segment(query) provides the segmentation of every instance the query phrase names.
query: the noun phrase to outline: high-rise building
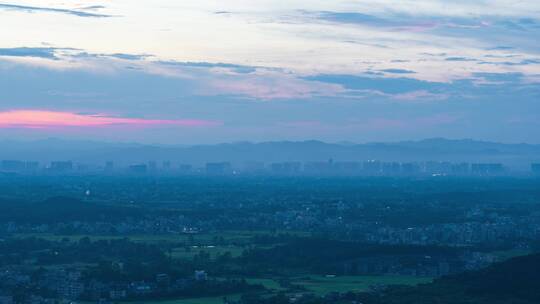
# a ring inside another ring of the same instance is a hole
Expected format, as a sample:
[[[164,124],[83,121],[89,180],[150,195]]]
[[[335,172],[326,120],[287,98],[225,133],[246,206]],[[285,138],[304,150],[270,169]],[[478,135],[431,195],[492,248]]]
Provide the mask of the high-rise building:
[[[11,172],[20,172],[25,170],[26,169],[25,162],[21,161],[13,160],[3,160],[1,163],[1,170]]]
[[[131,173],[138,174],[143,174],[147,173],[148,169],[148,166],[145,164],[136,164],[138,165],[133,165],[129,166],[129,170]]]
[[[333,169],[336,174],[343,175],[356,175],[360,174],[361,168],[361,163],[352,161],[346,161],[344,162],[335,162],[333,168]]]
[[[50,170],[52,172],[59,173],[68,172],[73,170],[73,162],[69,161],[53,161],[52,163],[51,161]]]
[[[206,173],[209,175],[227,175],[232,173],[232,167],[230,163],[228,162],[221,162],[217,163],[207,163],[206,166]]]
[[[441,175],[445,175],[451,173],[452,171],[452,164],[448,162],[443,162],[429,161],[425,163],[424,168],[424,172],[427,174]]]
[[[179,168],[179,173],[182,174],[188,174],[193,172],[193,166],[188,164],[180,164],[178,168]]]
[[[382,164],[382,172],[384,175],[388,175],[392,176],[393,175],[397,175],[401,173],[401,164],[397,162],[386,162]]]
[[[531,164],[531,171],[535,174],[540,175],[540,163],[535,163]]]
[[[171,161],[163,161],[162,165],[162,169],[166,171],[168,171],[172,168]]]
[[[452,164],[451,171],[453,175],[468,175],[470,170],[470,168],[469,163],[460,163],[456,164]]]
[[[380,161],[374,160],[370,160],[368,161],[364,161],[363,164],[363,170],[365,174],[370,175],[379,175],[381,172],[382,166]]]
[[[308,162],[304,164],[304,171],[306,174],[319,175],[324,175],[333,174],[334,164],[332,159],[328,160],[330,161],[322,162]]]
[[[25,170],[28,172],[36,172],[39,168],[39,162],[33,161],[27,161],[25,164]]]
[[[472,164],[471,168],[471,172],[476,175],[488,176],[491,175],[499,175],[503,173],[504,173],[504,167],[502,164],[498,163],[475,163],[477,164]]]
[[[109,172],[114,170],[114,162],[112,161],[107,161],[105,165],[105,171]]]
[[[265,170],[265,166],[264,162],[250,161],[245,163],[244,164],[243,170],[245,173],[252,174],[260,174],[264,172]]]
[[[281,163],[275,163],[271,164],[271,170],[273,174],[280,175],[295,175],[300,173],[302,166],[303,165],[299,162],[285,162]]]
[[[407,175],[416,175],[420,173],[420,166],[418,163],[414,162],[410,163],[403,163],[402,162],[401,169],[402,174]]]

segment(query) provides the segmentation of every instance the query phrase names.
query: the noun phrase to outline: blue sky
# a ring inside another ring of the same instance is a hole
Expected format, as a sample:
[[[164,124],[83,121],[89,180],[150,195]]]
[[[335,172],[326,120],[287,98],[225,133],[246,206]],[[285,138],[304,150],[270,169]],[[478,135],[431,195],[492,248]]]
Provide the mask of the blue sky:
[[[106,1],[14,1],[0,1],[0,109],[0,137],[29,139],[50,137],[177,144],[211,143],[235,141],[298,140],[316,139],[334,142],[396,141],[432,137],[467,138],[495,141],[540,143],[540,45],[535,37],[540,37],[540,1],[439,1],[435,0],[311,1],[181,1],[165,0],[143,1],[114,0]],[[57,121],[71,118],[69,123]]]

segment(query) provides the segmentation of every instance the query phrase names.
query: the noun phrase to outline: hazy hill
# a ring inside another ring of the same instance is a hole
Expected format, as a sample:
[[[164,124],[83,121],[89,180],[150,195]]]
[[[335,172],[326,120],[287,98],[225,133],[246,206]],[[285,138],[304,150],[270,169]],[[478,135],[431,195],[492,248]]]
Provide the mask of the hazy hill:
[[[528,255],[530,256],[517,257],[501,263],[495,264],[485,269],[441,278],[430,284],[413,287],[390,288],[383,296],[374,298],[365,303],[370,304],[414,304],[432,303],[443,304],[466,304],[501,304],[514,303],[527,304],[540,303],[540,254]]]

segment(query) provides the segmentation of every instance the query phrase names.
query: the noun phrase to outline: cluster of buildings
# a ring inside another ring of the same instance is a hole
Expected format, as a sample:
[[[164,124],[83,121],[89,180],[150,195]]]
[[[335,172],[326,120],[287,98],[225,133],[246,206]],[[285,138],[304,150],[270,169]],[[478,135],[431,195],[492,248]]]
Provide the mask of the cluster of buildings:
[[[351,212],[362,213],[365,208],[339,202],[331,206],[321,206],[306,202],[284,210],[266,211],[253,210],[241,217],[234,216],[226,212],[207,218],[199,218],[176,214],[156,216],[150,215],[140,218],[128,218],[112,222],[104,221],[89,222],[69,221],[46,224],[35,224],[10,222],[0,223],[0,233],[10,234],[31,233],[41,233],[65,235],[83,235],[172,234],[196,234],[202,232],[245,229],[306,231],[338,234],[342,237],[347,236],[370,243],[397,245],[433,245],[462,246],[524,242],[540,238],[540,213],[520,215],[499,214],[485,211],[493,208],[489,206],[472,206],[464,210],[460,220],[452,222],[443,221],[439,223],[423,224],[406,227],[389,222],[377,221],[373,219],[347,218],[343,215]],[[370,210],[382,214],[386,210]],[[414,212],[410,210],[402,213]]]
[[[0,223],[0,232],[9,234],[24,233],[41,233],[64,234],[116,235],[137,234],[173,234],[194,233],[200,230],[194,227],[195,221],[186,218],[182,216],[177,216],[163,217],[132,219],[115,222],[107,222],[103,221],[95,222],[70,221],[57,223],[45,224],[29,224],[12,222]],[[199,226],[208,226],[203,223],[198,222]]]
[[[198,167],[188,164],[174,164],[169,161],[164,161],[159,164],[155,161],[118,167],[112,161],[108,161],[102,166],[92,166],[70,161],[54,161],[45,165],[32,161],[3,160],[0,164],[0,172],[6,173],[33,174],[80,174],[91,173],[144,175],[149,174],[192,175],[224,176],[241,174],[252,175],[298,176],[305,175],[350,176],[409,176],[426,175],[483,176],[501,176],[515,173],[501,163],[468,163],[464,162],[458,163],[433,161],[417,162],[386,162],[375,160],[361,161],[335,161],[331,159],[327,161],[311,162],[279,162],[267,164],[260,162],[247,162],[242,165],[235,166],[230,162],[210,162]],[[540,164],[532,163],[529,173],[540,175]]]
[[[0,269],[0,304],[15,304],[12,290],[23,286],[27,289],[24,303],[33,304],[75,303],[72,301],[84,299],[95,301],[101,300],[100,303],[112,303],[108,301],[118,301],[143,298],[157,294],[165,294],[185,292],[197,284],[204,284],[209,280],[206,271],[196,271],[193,277],[173,279],[167,274],[157,274],[154,280],[148,281],[137,281],[122,283],[107,283],[94,280],[85,280],[81,271],[77,269],[70,269],[65,267],[45,268],[36,273],[28,269],[8,266]]]
[[[261,162],[247,162],[240,166],[234,166],[229,162],[208,162],[201,168],[196,168],[190,165],[182,164],[173,172],[184,174],[204,174],[214,176],[234,175],[238,174],[259,175],[267,174],[281,176],[313,175],[346,176],[382,176],[441,175],[453,175],[464,176],[468,175],[481,176],[498,176],[510,173],[509,169],[500,163],[459,163],[430,161],[424,162],[384,162],[376,160],[362,161],[335,161],[331,159],[327,161],[315,162],[279,162],[268,164]],[[155,162],[130,166],[129,170],[133,173],[148,173],[160,171]],[[173,169],[170,162],[164,162],[161,171],[172,173]],[[540,172],[540,165],[534,164],[530,167],[532,172]]]
[[[383,244],[435,245],[441,244],[455,246],[479,245],[484,244],[500,244],[506,241],[513,240],[532,240],[540,237],[540,223],[525,223],[510,219],[501,219],[500,221],[494,222],[473,222],[441,224],[418,227],[400,228],[385,226],[365,234],[366,240]]]
[[[342,265],[344,274],[357,275],[399,275],[423,277],[439,277],[462,272],[466,270],[471,270],[483,268],[499,260],[495,255],[476,251],[464,251],[460,253],[452,253],[431,255],[419,254],[390,254],[359,258],[347,261]]]

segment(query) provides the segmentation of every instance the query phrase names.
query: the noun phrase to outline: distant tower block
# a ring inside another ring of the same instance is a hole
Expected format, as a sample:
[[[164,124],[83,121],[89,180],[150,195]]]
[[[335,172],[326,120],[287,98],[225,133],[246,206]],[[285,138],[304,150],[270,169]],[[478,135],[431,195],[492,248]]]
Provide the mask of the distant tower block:
[[[163,171],[164,170],[169,171],[171,169],[172,165],[171,166],[171,161],[164,161],[162,164]]]

